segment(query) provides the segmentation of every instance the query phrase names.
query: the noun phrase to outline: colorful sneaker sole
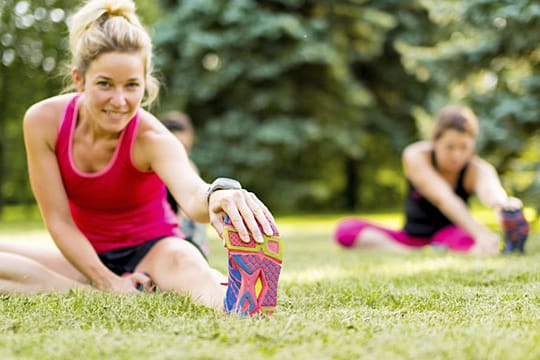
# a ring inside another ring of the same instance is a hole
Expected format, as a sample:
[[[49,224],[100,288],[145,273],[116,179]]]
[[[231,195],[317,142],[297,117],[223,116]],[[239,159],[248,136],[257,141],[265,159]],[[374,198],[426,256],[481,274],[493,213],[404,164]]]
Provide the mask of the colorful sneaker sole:
[[[256,314],[271,315],[277,306],[277,288],[282,265],[283,253],[282,242],[276,228],[274,226],[274,234],[270,236],[263,235],[264,243],[257,243],[250,234],[250,240],[247,244],[241,240],[236,229],[235,230],[227,219],[224,233],[225,245],[228,251],[229,269],[229,275],[227,292],[225,300],[225,310],[230,313],[237,313],[251,316]]]
[[[523,253],[526,240],[527,240],[530,229],[529,224],[524,216],[523,212],[520,208],[519,210],[503,210],[501,214],[502,218],[502,227],[504,234],[505,245],[503,251],[504,253],[515,252]]]

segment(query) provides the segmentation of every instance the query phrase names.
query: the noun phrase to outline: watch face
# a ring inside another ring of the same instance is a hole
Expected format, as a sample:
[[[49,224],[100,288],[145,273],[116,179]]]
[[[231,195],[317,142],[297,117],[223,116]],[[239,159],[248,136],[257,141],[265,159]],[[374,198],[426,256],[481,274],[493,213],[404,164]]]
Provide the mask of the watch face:
[[[228,178],[217,178],[217,179],[213,181],[213,182],[208,189],[207,194],[207,202],[209,202],[210,196],[212,193],[218,190],[223,190],[234,189],[238,190],[242,188],[241,184],[236,180]]]
[[[214,190],[221,189],[241,189],[241,186],[239,182],[233,179],[225,178],[218,178],[214,183],[212,187],[213,187]]]
[[[239,189],[243,188],[241,187],[239,182],[233,179],[222,178],[217,180],[219,180],[220,181],[216,181],[216,188],[225,189]]]

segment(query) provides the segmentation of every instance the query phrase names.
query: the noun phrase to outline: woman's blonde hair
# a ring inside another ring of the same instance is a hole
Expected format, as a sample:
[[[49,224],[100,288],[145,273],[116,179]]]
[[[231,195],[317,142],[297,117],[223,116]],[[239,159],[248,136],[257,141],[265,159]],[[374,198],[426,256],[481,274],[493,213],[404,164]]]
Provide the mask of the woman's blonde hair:
[[[470,108],[463,106],[453,105],[449,105],[444,107],[437,113],[435,126],[433,130],[432,137],[434,141],[439,139],[443,135],[445,131],[452,129],[464,133],[468,134],[474,138],[476,138],[478,134],[478,121],[476,116]]]
[[[71,67],[77,68],[83,78],[91,62],[104,53],[116,52],[139,53],[143,56],[145,71],[145,85],[146,95],[142,105],[150,105],[157,98],[159,90],[159,81],[153,76],[152,45],[150,37],[136,15],[135,3],[131,0],[89,0],[75,13],[71,21],[69,43],[72,56]]]

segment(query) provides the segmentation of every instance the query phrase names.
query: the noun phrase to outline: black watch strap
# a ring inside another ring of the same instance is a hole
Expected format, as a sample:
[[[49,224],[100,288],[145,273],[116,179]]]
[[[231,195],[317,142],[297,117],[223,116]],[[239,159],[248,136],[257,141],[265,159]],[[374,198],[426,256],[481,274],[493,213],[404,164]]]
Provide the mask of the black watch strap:
[[[237,181],[238,180],[228,178],[220,177],[221,178],[216,178],[210,185],[206,193],[206,199],[208,204],[212,193],[218,190],[227,190],[232,189],[237,190],[242,189],[241,183]]]

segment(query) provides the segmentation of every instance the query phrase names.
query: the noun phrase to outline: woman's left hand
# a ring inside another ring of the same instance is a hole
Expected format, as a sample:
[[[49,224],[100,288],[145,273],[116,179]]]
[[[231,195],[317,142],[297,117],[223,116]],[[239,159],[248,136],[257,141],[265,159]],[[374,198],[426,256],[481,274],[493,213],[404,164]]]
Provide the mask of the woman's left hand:
[[[240,237],[246,243],[250,241],[249,233],[251,233],[256,242],[262,243],[264,240],[261,232],[261,228],[265,234],[270,236],[274,233],[271,222],[274,222],[273,216],[267,207],[254,194],[243,189],[239,190],[219,190],[212,193],[209,200],[209,210],[210,222],[216,230],[221,238],[223,239],[225,220],[225,216],[228,215],[235,229],[237,230]]]
[[[512,211],[520,209],[524,206],[523,205],[522,201],[518,198],[514,197],[508,197],[504,202],[499,205],[499,209],[502,210]]]

